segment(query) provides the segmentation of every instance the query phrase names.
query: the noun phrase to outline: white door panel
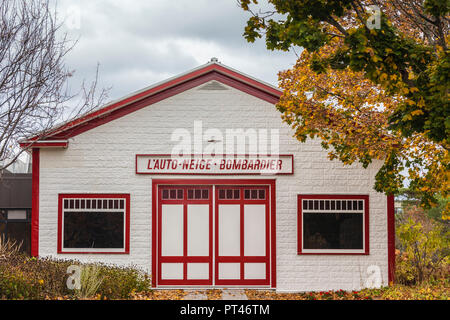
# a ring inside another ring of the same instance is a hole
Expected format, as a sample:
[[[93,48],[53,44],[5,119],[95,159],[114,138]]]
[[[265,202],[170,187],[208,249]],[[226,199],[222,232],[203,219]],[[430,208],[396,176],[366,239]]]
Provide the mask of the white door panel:
[[[187,279],[190,280],[200,280],[209,279],[209,263],[188,263],[187,266]]]
[[[161,252],[162,256],[183,256],[183,205],[173,205],[162,205],[161,220]]]
[[[248,205],[244,205],[244,256],[266,256],[266,206],[262,204],[263,205],[255,205],[252,204]]]
[[[219,229],[219,256],[240,256],[240,205],[223,205],[219,205],[218,219]]]
[[[161,278],[164,280],[178,280],[183,279],[183,263],[162,263],[161,266]]]
[[[225,280],[240,279],[240,263],[219,263],[218,266],[219,271],[218,274],[218,278],[221,280]]]
[[[202,205],[187,205],[187,252],[188,256],[209,256],[209,227],[210,229],[209,212],[210,208],[208,204]]]
[[[265,279],[266,277],[266,264],[264,263],[244,263],[244,279]]]

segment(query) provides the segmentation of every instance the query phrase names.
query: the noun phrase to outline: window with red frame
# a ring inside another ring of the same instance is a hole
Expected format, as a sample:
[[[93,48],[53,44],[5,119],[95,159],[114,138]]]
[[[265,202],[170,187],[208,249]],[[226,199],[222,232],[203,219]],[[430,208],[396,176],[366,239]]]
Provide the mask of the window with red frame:
[[[98,194],[96,195],[60,195],[59,204],[59,235],[58,244],[60,253],[127,253],[129,245],[129,194],[115,195]]]
[[[298,223],[299,233],[298,254],[368,254],[368,196],[362,195],[348,195],[344,196],[324,195],[298,195]]]

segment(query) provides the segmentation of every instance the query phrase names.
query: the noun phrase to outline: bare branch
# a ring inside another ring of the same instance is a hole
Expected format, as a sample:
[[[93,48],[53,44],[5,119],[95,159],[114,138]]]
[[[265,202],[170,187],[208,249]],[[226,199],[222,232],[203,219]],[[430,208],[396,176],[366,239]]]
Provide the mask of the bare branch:
[[[77,42],[68,40],[67,34],[61,32],[62,23],[57,20],[56,11],[52,11],[48,0],[1,0],[0,5],[0,171],[10,165],[23,152],[18,145],[19,139],[38,134],[41,139],[45,138],[51,128],[57,124],[98,107],[107,97],[108,89],[98,90],[98,65],[95,79],[88,87],[84,81],[79,92],[72,94],[68,89],[68,81],[74,73],[68,70],[65,64],[65,58]]]

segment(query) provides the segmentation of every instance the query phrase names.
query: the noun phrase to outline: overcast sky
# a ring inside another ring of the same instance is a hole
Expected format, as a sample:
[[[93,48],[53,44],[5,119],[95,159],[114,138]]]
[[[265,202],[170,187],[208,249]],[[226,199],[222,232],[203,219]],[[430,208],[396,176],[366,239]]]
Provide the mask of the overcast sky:
[[[280,52],[266,50],[263,39],[252,44],[247,42],[242,35],[249,14],[238,7],[236,0],[61,0],[57,0],[58,15],[66,21],[64,27],[72,39],[78,39],[78,43],[66,59],[69,68],[76,70],[75,76],[71,82],[73,89],[84,79],[91,80],[95,77],[95,66],[100,62],[100,87],[111,87],[110,100],[119,98],[132,92],[192,69],[209,61],[211,57],[216,57],[224,64],[277,86],[277,72],[292,67],[296,60],[294,52]]]

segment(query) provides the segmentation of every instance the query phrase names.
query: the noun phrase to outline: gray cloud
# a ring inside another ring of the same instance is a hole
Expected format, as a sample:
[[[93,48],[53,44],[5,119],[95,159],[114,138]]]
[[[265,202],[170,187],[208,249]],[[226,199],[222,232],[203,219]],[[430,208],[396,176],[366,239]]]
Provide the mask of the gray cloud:
[[[67,64],[77,71],[70,85],[75,88],[82,78],[93,79],[96,65],[100,62],[100,87],[114,87],[110,94],[112,100],[205,63],[213,56],[219,57],[220,62],[265,81],[276,85],[278,71],[290,68],[295,62],[296,58],[293,53],[267,51],[262,40],[252,44],[247,43],[242,36],[248,15],[239,8],[234,0],[176,0],[172,1],[162,0],[143,1],[109,0],[58,0],[59,15],[63,17],[70,13],[80,13],[80,28],[67,28],[70,37],[78,39],[78,43],[68,57]]]

